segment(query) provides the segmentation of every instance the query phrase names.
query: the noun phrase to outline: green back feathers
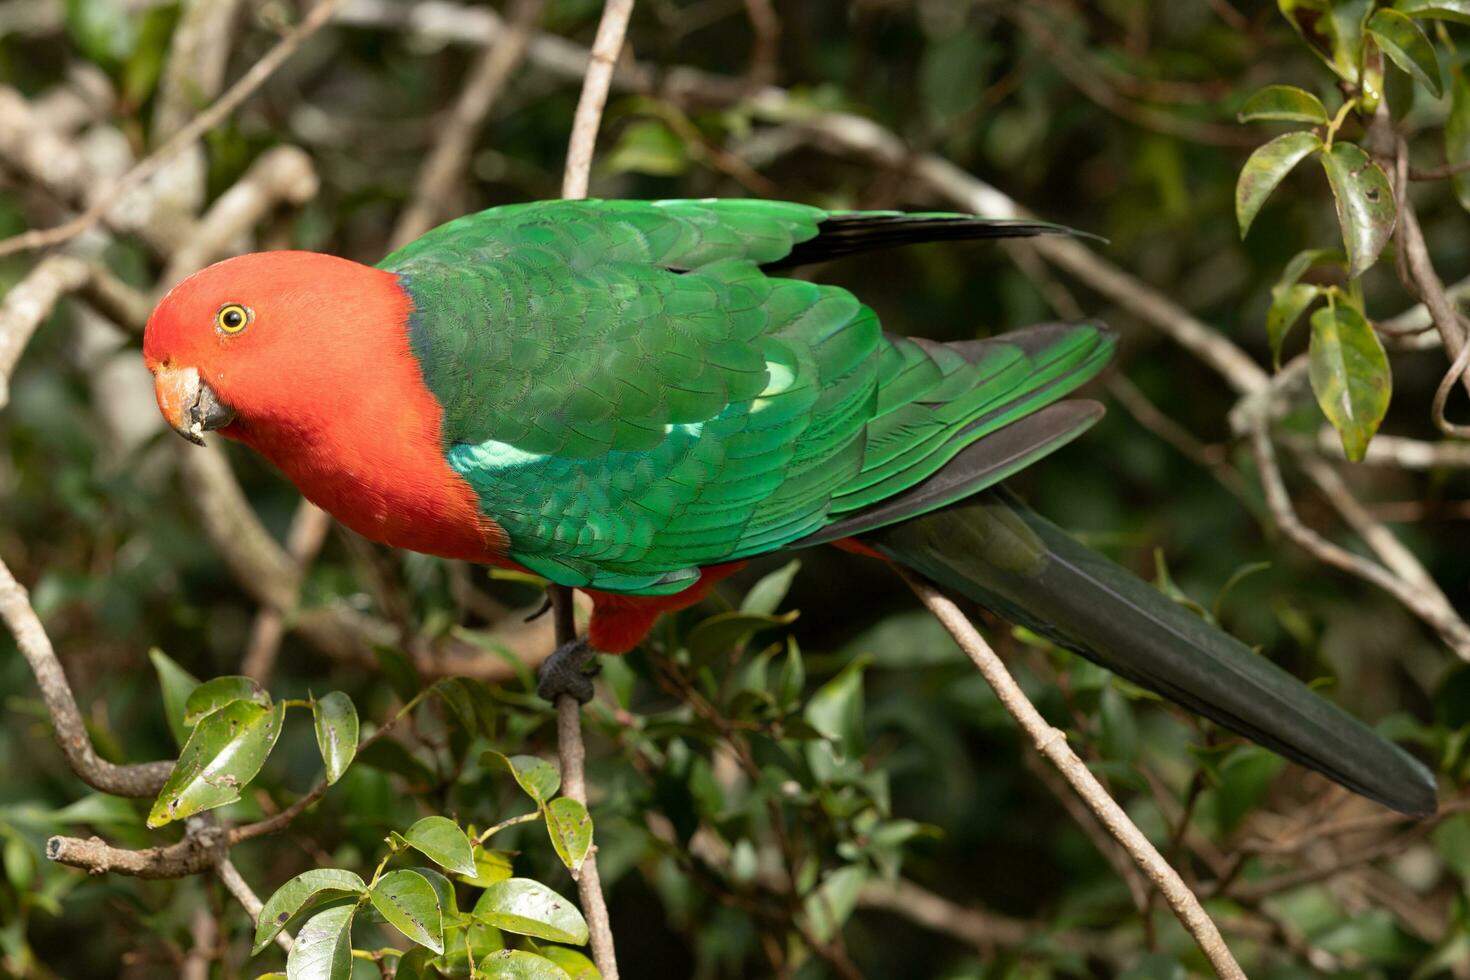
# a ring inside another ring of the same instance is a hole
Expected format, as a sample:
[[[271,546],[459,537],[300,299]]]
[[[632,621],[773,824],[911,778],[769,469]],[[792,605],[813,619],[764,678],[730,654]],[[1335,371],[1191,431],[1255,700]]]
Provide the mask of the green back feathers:
[[[1055,232],[1055,226],[986,222],[966,216],[831,212],[794,203],[740,201],[548,202],[499,208],[449,222],[380,263],[401,276],[415,303],[409,338],[427,385],[444,409],[445,456],[477,492],[484,510],[508,531],[513,559],[560,583],[642,593],[677,591],[697,575],[697,567],[778,549],[924,482],[967,447],[1071,390],[1101,369],[1111,350],[1111,340],[1094,325],[1052,328],[1029,338],[947,346],[883,336],[875,314],[845,290],[767,274],[797,253],[812,260],[921,237],[987,237]]]

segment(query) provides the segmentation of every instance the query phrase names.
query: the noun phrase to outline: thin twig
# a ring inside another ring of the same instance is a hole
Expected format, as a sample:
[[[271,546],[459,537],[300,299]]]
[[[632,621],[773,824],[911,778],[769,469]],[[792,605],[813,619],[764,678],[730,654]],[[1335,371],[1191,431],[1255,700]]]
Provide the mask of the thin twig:
[[[329,22],[342,0],[321,0],[301,22],[285,34],[277,44],[251,67],[228,91],[161,146],[138,163],[79,215],[53,228],[30,230],[0,241],[0,256],[27,250],[57,245],[69,240],[91,228],[127,193],[144,182],[176,154],[214,128],[247,99],[310,37]]]
[[[412,199],[400,216],[390,239],[390,248],[396,249],[426,232],[443,217],[453,188],[461,180],[477,135],[505,86],[524,58],[529,40],[544,8],[544,0],[518,0],[505,34],[482,54],[472,69],[431,153],[420,170]]]
[[[1047,724],[992,649],[956,605],[926,581],[897,565],[897,570],[917,596],[951,634],[980,671],[1004,707],[1035,744],[1036,750],[1052,762],[1158,889],[1220,977],[1232,980],[1244,980],[1245,976],[1214,923],[1189,888],[1070,747],[1063,732]]]
[[[247,912],[253,924],[258,921],[263,904],[256,894],[244,880],[228,856],[221,859],[215,867],[215,872],[230,892]],[[283,928],[277,934],[275,942],[288,954],[293,946],[293,937]]]
[[[633,0],[607,0],[591,50],[581,93],[575,112],[563,178],[562,198],[581,199],[587,196],[594,149],[614,71],[622,49],[627,27],[634,4]]]

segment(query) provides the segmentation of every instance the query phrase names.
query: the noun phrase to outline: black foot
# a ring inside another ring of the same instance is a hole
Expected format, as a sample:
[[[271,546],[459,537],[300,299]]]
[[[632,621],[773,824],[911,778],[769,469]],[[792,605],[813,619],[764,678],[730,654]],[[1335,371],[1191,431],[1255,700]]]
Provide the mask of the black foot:
[[[580,637],[558,647],[541,665],[538,672],[537,692],[539,696],[554,703],[560,694],[569,694],[581,705],[592,701],[594,691],[592,679],[597,670],[592,661],[596,652],[588,644],[586,638]],[[593,669],[588,671],[589,663]]]

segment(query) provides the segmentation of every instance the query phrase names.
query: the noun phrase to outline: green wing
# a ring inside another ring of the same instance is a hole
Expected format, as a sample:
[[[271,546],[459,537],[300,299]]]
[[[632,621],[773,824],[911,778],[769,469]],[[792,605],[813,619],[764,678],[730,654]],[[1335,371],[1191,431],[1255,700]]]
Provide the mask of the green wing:
[[[385,259],[381,266],[399,274],[416,302],[409,332],[427,384],[444,408],[445,456],[478,493],[483,510],[508,531],[511,558],[557,582],[612,591],[654,593],[680,590],[706,565],[776,550],[924,482],[966,447],[1071,390],[1100,369],[1112,350],[1107,335],[1094,326],[1050,328],[1010,339],[948,346],[884,336],[874,313],[843,289],[769,275],[765,269],[915,238],[981,237],[1054,231],[1054,226],[984,222],[967,216],[834,213],[801,205],[760,201],[584,201],[505,206],[448,223]]]

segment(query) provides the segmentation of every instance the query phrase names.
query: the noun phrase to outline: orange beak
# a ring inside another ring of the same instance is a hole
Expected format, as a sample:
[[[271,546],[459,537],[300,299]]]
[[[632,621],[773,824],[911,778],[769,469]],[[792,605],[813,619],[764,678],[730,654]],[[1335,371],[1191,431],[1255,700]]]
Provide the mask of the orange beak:
[[[234,420],[234,411],[220,400],[212,388],[200,378],[198,371],[194,367],[181,368],[161,367],[154,371],[156,397],[160,410],[168,424],[181,436],[198,445],[204,445],[203,432],[220,429]]]

